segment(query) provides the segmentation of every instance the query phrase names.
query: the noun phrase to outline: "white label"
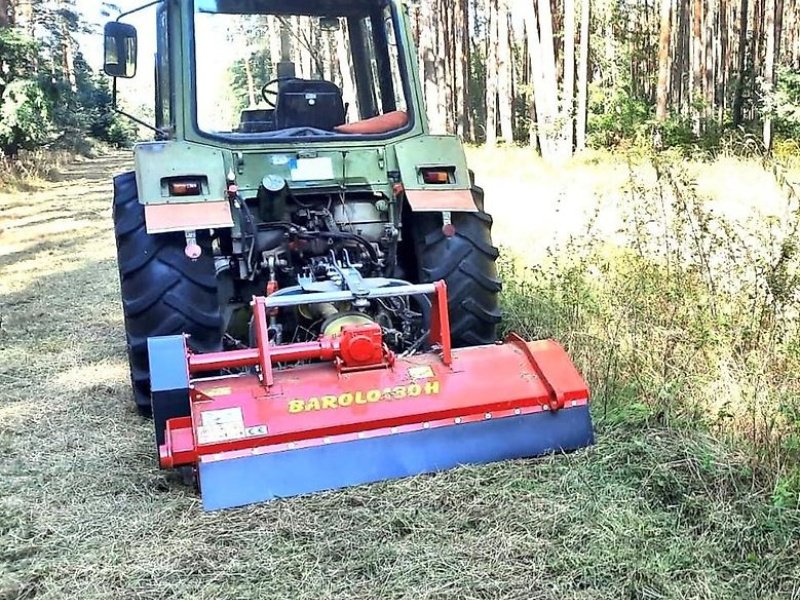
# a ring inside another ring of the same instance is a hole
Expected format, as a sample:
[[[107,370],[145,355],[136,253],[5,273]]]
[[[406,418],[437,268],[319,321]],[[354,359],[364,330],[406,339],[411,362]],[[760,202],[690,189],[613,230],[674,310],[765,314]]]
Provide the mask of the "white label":
[[[434,372],[430,366],[419,366],[415,367],[412,367],[407,370],[411,378],[415,380],[420,379],[430,378],[434,377]]]
[[[291,179],[294,181],[312,181],[329,180],[334,179],[333,166],[331,158],[327,157],[321,157],[317,158],[301,158],[291,162],[290,167]]]
[[[202,425],[197,428],[198,443],[203,444],[217,443],[227,440],[240,439],[246,436],[241,408],[235,407],[234,408],[206,411],[201,414],[201,419]]]
[[[201,413],[201,421],[204,426],[233,423],[237,423],[243,427],[243,418],[241,408],[237,407],[231,408],[205,411]]]

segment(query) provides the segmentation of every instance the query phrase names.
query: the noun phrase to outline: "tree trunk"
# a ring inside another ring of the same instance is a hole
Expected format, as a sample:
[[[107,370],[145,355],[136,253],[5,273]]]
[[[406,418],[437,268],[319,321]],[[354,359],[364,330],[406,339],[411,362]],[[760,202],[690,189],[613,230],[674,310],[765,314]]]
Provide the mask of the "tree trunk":
[[[487,24],[488,28],[486,40],[486,126],[485,138],[487,145],[494,146],[497,142],[497,106],[498,84],[498,56],[499,52],[498,25],[498,0],[487,0]]]
[[[563,157],[571,156],[573,148],[575,84],[575,11],[574,0],[564,0],[564,40],[563,101],[561,114],[562,126],[561,140],[560,144]]]
[[[446,132],[445,115],[441,114],[441,106],[440,95],[443,91],[440,87],[437,70],[436,31],[438,27],[438,17],[435,5],[430,2],[424,2],[419,4],[420,18],[419,53],[422,61],[420,65],[426,109],[430,128],[433,133],[441,134]]]
[[[434,63],[438,94],[438,107],[437,111],[440,121],[440,133],[447,133],[453,130],[451,104],[451,89],[448,76],[445,33],[448,28],[448,18],[449,10],[440,4],[434,11],[434,55],[436,59]]]
[[[542,156],[546,156],[550,153],[549,143],[543,131],[544,113],[544,82],[541,65],[541,54],[538,21],[535,9],[532,3],[524,5],[525,9],[524,16],[526,36],[527,36],[533,94],[531,105],[531,135],[530,144],[534,146],[534,135],[538,138],[539,146]]]
[[[77,93],[77,82],[74,61],[74,43],[72,39],[71,34],[65,25],[62,29],[62,51],[64,78],[68,81],[70,88],[73,93]]]
[[[739,23],[739,27],[737,79],[734,93],[734,97],[732,111],[732,119],[734,127],[740,126],[743,119],[743,99],[747,45],[748,13],[748,0],[741,0],[741,6]]]
[[[269,43],[270,63],[271,71],[265,75],[266,79],[271,79],[277,77],[277,65],[282,60],[281,55],[281,24],[276,17],[272,16],[266,17],[267,25],[267,31]]]
[[[690,87],[690,107],[694,134],[698,136],[701,134],[701,112],[698,105],[700,97],[702,97],[703,65],[702,19],[703,0],[694,0],[693,15],[692,40],[692,66]]]
[[[765,57],[764,21],[765,15],[765,4],[766,0],[754,0],[753,41],[754,48],[752,65],[753,65],[752,75],[753,79],[754,89],[759,75],[763,74],[763,66],[762,62]],[[762,67],[761,71],[758,67]]]
[[[560,157],[562,150],[559,144],[561,136],[557,129],[558,105],[558,81],[556,75],[556,69],[554,45],[553,24],[550,0],[538,0],[538,11],[540,35],[539,40],[540,64],[542,79],[542,96],[537,98],[537,106],[542,105],[542,112],[544,116],[544,123],[540,119],[539,126],[548,140],[549,154],[546,158],[550,160]]]
[[[576,119],[576,147],[579,151],[584,149],[586,145],[587,101],[588,77],[589,33],[590,17],[590,0],[580,0],[581,4],[580,41],[580,48],[578,78],[578,103]]]
[[[766,41],[764,63],[764,81],[762,102],[764,102],[763,141],[766,151],[770,152],[772,148],[772,106],[776,72],[775,65],[777,41],[779,34],[777,30],[776,7],[777,0],[765,0],[765,25]]]
[[[468,96],[465,92],[469,78],[468,63],[469,35],[468,24],[469,20],[464,8],[469,3],[465,0],[458,0],[455,7],[453,39],[454,81],[454,92],[453,96],[455,115],[455,125],[457,134],[465,141],[468,137],[469,130],[468,123]]]
[[[497,17],[498,55],[498,87],[500,128],[502,141],[508,144],[513,143],[513,125],[512,104],[513,100],[512,85],[513,78],[509,20],[509,5],[507,0],[499,0]]]
[[[724,116],[725,112],[728,107],[727,100],[727,87],[730,69],[728,32],[729,14],[731,10],[731,3],[728,1],[722,3],[719,12],[719,16],[715,38],[715,49],[716,65],[715,98],[717,102],[718,114],[718,123],[721,127],[724,123]]]
[[[0,0],[0,27],[6,27],[11,25],[11,21],[10,8],[8,0]]]
[[[708,117],[708,110],[712,110],[715,102],[714,91],[715,72],[714,67],[715,60],[713,43],[715,30],[716,10],[712,2],[706,12],[705,25],[704,56],[705,62],[703,87],[704,91],[703,119]]]
[[[349,47],[348,36],[344,25],[335,32],[335,40],[337,59],[342,79],[342,91],[346,102],[347,110],[347,118],[348,122],[353,122],[359,119],[360,111],[359,109],[354,76],[352,70]]]
[[[470,29],[470,0],[461,0],[462,4],[462,41],[464,49],[462,56],[462,72],[463,84],[461,92],[462,96],[461,100],[463,109],[463,136],[470,139],[472,141],[476,141],[473,134],[474,128],[470,111],[470,92],[469,88],[470,80],[472,56]]]
[[[243,59],[247,85],[249,104],[249,108],[255,107],[257,103],[254,79],[250,62],[250,57],[246,55]]]
[[[671,32],[671,0],[661,0],[660,21],[659,49],[658,54],[658,77],[656,107],[656,118],[658,122],[662,122],[666,121],[667,115],[667,107],[669,76],[669,52]]]

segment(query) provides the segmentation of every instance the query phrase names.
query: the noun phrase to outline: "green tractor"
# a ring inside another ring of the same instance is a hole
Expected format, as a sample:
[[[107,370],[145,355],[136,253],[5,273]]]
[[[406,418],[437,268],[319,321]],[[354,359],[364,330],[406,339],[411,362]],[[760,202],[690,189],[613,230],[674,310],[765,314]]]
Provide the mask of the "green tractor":
[[[269,337],[274,344],[304,341],[367,322],[380,324],[386,343],[401,357],[426,347],[431,306],[422,299],[395,297],[368,299],[363,292],[376,287],[446,281],[454,347],[494,343],[499,319],[496,250],[491,239],[492,218],[485,212],[482,190],[474,185],[459,138],[429,133],[407,7],[398,0],[165,0],[150,3],[156,11],[155,140],[135,145],[135,171],[115,177],[113,209],[123,307],[134,397],[143,414],[151,409],[147,338],[186,333],[191,350],[202,352],[253,346],[251,298],[255,295],[353,290],[357,299],[348,303],[324,302],[269,313]],[[117,79],[136,75],[138,37],[124,14],[105,28],[105,72]]]

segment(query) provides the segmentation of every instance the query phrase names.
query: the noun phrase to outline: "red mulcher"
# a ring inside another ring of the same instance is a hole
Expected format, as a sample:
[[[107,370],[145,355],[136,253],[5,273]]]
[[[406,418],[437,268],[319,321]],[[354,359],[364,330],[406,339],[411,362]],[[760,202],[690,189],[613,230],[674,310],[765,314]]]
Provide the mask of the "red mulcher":
[[[446,469],[467,463],[484,463],[576,449],[593,443],[587,386],[562,348],[552,340],[528,342],[513,334],[502,344],[451,349],[445,283],[374,288],[369,297],[432,294],[431,352],[399,357],[387,349],[378,324],[346,326],[338,334],[299,344],[271,345],[267,337],[267,313],[281,307],[353,299],[350,291],[313,295],[256,297],[253,301],[257,348],[205,354],[190,354],[183,336],[153,337],[149,341],[153,412],[162,468],[195,467],[205,509],[211,510]],[[203,374],[244,368],[245,373],[201,378]]]

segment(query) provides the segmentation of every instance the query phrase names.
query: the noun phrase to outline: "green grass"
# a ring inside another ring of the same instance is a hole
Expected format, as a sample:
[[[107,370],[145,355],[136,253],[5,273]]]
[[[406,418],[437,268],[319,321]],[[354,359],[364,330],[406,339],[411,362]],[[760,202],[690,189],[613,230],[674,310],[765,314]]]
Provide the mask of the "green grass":
[[[504,262],[508,325],[530,334],[556,334],[568,347],[594,386],[597,446],[569,455],[475,467],[218,513],[203,514],[197,496],[172,473],[158,471],[153,453],[151,424],[134,414],[128,386],[110,219],[108,175],[125,164],[118,156],[73,165],[62,179],[32,195],[0,194],[0,541],[0,598],[282,598],[548,598],[792,598],[800,595],[800,513],[794,504],[790,447],[768,455],[749,431],[715,425],[703,404],[702,382],[717,374],[717,353],[737,339],[739,319],[715,333],[716,327],[740,313],[693,311],[712,292],[693,269],[673,269],[671,278],[640,253],[609,248],[607,235],[581,235],[597,227],[618,230],[627,218],[623,210],[597,220],[591,200],[637,202],[640,215],[658,190],[653,173],[644,168],[638,184],[622,165],[603,158],[553,171],[523,153],[506,150],[504,166],[479,169],[503,244],[509,245],[518,222],[528,215],[533,243],[512,245]],[[780,370],[770,361],[760,372],[767,390],[794,389],[787,362]],[[613,191],[602,173],[629,183],[628,195]],[[701,342],[708,355],[686,367],[693,346]],[[558,235],[563,222],[581,221],[571,237]],[[776,344],[770,356],[792,358],[790,345]],[[586,186],[573,205],[570,191],[576,179]],[[719,302],[738,299],[734,290],[712,296]],[[664,355],[667,341],[678,339],[673,354]],[[524,174],[513,183],[503,169]],[[734,370],[741,385],[749,371]],[[745,360],[736,368],[755,368]]]

